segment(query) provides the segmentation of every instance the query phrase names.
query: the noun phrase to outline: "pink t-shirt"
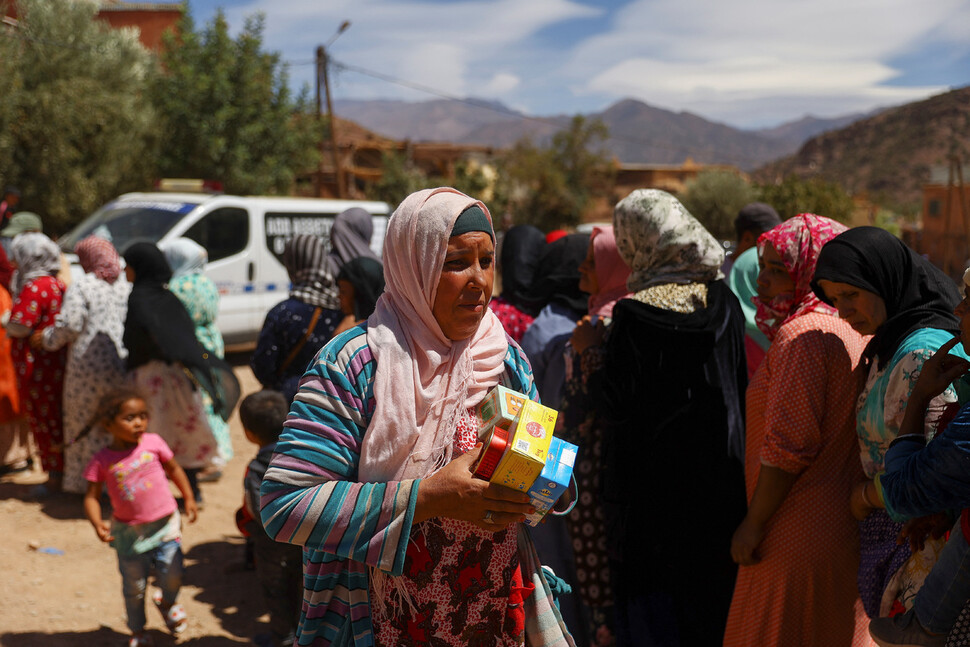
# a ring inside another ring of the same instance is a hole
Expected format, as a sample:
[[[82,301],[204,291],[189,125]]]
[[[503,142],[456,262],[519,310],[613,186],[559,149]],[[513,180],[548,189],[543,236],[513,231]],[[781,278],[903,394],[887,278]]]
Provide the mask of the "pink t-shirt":
[[[161,437],[152,433],[144,433],[135,448],[119,451],[106,447],[95,454],[84,471],[84,478],[91,482],[105,482],[113,508],[113,515],[116,520],[131,525],[152,522],[172,514],[178,507],[168,485],[168,480],[162,465],[173,458],[173,452]]]

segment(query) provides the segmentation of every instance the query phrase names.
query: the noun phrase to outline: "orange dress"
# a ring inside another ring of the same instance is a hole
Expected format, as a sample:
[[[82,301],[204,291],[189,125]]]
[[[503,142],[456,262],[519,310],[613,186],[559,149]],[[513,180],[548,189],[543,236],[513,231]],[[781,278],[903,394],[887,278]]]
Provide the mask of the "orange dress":
[[[725,647],[832,647],[869,645],[868,620],[859,600],[855,580],[859,557],[857,524],[848,507],[851,487],[864,478],[859,461],[855,424],[855,402],[864,376],[858,362],[867,341],[841,320],[829,314],[809,312],[782,325],[747,390],[745,479],[748,501],[752,497],[762,462],[799,475],[792,489],[767,526],[765,538],[759,548],[760,564],[739,568],[724,640]]]

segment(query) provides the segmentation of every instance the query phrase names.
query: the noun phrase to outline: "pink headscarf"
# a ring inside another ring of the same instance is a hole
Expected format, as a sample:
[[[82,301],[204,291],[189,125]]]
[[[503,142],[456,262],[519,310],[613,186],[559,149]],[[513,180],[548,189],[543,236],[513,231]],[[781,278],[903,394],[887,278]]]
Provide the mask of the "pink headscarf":
[[[781,326],[792,319],[808,312],[822,312],[834,315],[836,311],[819,300],[810,286],[822,246],[837,235],[847,230],[846,226],[828,218],[806,213],[788,220],[761,235],[757,242],[759,258],[763,256],[765,246],[770,243],[780,256],[795,285],[793,293],[777,295],[769,305],[756,298],[757,308],[755,320],[758,327],[771,341]]]
[[[612,225],[600,227],[594,227],[591,234],[590,243],[593,247],[595,270],[599,291],[589,297],[588,314],[601,317],[611,317],[614,305],[618,300],[625,298],[631,294],[626,284],[631,271],[621,257],[617,248]]]
[[[92,273],[102,280],[110,284],[114,283],[121,273],[120,258],[114,246],[106,239],[95,236],[88,236],[77,243],[74,248],[84,273]]]
[[[499,319],[487,308],[475,334],[467,340],[451,341],[444,334],[431,312],[452,229],[460,213],[476,204],[492,220],[484,204],[448,187],[418,191],[407,197],[390,217],[383,249],[383,260],[386,288],[368,322],[367,342],[377,362],[374,385],[375,411],[362,442],[358,477],[361,482],[383,482],[428,476],[451,460],[456,423],[464,411],[479,404],[501,376],[509,343]]]

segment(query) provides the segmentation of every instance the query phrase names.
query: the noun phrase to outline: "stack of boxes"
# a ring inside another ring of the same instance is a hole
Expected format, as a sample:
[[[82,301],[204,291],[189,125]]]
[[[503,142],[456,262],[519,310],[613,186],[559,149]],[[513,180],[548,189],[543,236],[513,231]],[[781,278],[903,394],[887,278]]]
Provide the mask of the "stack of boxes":
[[[480,405],[478,411],[481,421],[480,437],[484,438],[485,449],[474,471],[476,476],[497,484],[528,493],[535,512],[526,518],[526,524],[536,526],[568,487],[578,447],[553,436],[557,415],[556,411],[530,400],[524,395],[499,385],[494,388]]]

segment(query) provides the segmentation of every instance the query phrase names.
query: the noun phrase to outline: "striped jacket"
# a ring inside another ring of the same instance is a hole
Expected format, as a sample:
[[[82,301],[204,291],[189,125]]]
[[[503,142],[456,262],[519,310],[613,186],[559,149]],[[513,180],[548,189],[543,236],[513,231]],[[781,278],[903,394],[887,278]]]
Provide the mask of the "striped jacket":
[[[380,483],[356,483],[360,445],[375,408],[373,389],[376,363],[368,345],[365,324],[338,335],[322,349],[303,377],[261,488],[261,516],[267,533],[276,540],[304,546],[305,587],[298,639],[298,645],[375,645],[368,595],[368,567],[375,567],[394,575],[402,574],[420,480]],[[510,339],[501,384],[537,399],[530,366],[520,348]]]

